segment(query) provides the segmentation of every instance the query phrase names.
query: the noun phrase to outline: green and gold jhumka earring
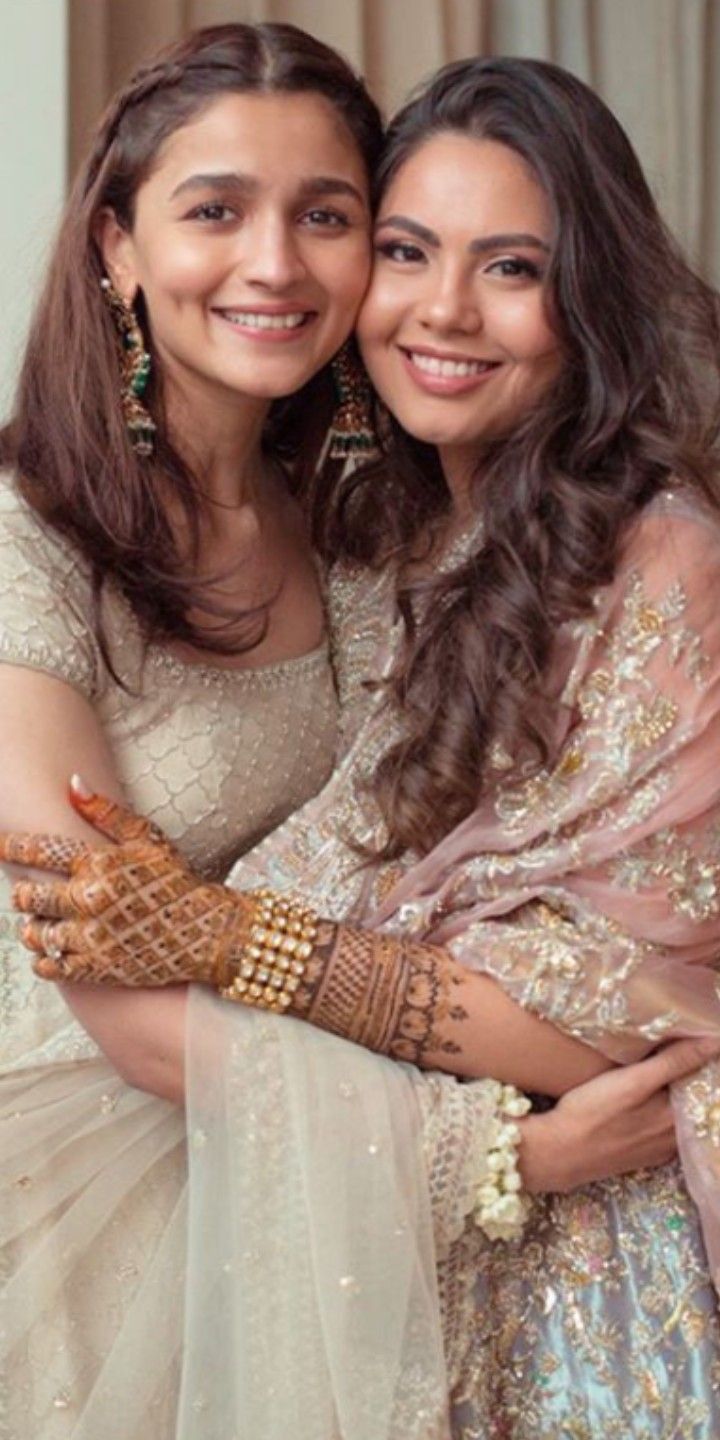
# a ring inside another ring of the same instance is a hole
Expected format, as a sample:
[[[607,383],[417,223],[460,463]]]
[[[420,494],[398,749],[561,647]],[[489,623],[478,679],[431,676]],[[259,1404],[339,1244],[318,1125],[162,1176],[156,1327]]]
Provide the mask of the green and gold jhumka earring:
[[[372,419],[372,393],[370,384],[360,361],[356,356],[352,345],[349,341],[334,358],[331,368],[337,396],[337,408],[334,415],[330,432],[328,454],[330,459],[345,459],[350,457],[372,460],[380,458],[380,451]]]
[[[152,456],[157,427],[143,401],[151,370],[151,359],[133,306],[120,295],[107,276],[101,278],[100,284],[118,333],[118,347],[121,371],[121,401],[125,422],[133,449],[142,459]]]

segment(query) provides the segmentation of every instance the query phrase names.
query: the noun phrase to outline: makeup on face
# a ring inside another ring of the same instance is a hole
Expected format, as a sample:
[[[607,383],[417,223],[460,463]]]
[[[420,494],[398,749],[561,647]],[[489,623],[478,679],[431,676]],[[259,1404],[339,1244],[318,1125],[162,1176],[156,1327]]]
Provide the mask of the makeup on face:
[[[294,94],[226,94],[213,101],[197,118],[170,135],[150,176],[137,193],[133,231],[120,242],[109,262],[122,271],[123,290],[142,291],[156,355],[171,391],[175,381],[184,393],[209,400],[213,393],[269,401],[299,389],[333,356],[352,328],[368,279],[370,258],[368,190],[364,162],[354,140],[327,99],[312,93]]]
[[[439,447],[444,464],[471,457],[486,439],[502,433],[533,405],[557,374],[561,364],[560,345],[549,318],[544,278],[552,247],[553,217],[546,195],[525,161],[506,145],[453,132],[442,132],[427,139],[394,174],[381,203],[374,235],[375,258],[372,282],[359,319],[359,334],[365,362],[382,399],[408,432]]]

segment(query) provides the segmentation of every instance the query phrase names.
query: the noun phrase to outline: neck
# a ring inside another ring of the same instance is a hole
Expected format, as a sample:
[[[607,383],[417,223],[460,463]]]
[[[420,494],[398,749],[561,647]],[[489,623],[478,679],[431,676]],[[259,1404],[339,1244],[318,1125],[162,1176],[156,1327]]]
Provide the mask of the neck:
[[[440,447],[438,453],[441,467],[452,499],[453,529],[460,529],[470,523],[477,514],[477,504],[473,502],[473,491],[478,472],[478,457],[476,449],[471,452],[461,447]]]
[[[209,501],[219,506],[235,508],[254,501],[262,481],[263,460],[261,443],[264,425],[271,402],[230,392],[226,395],[199,396],[186,386],[174,384],[167,398],[167,426],[171,441],[196,474]]]

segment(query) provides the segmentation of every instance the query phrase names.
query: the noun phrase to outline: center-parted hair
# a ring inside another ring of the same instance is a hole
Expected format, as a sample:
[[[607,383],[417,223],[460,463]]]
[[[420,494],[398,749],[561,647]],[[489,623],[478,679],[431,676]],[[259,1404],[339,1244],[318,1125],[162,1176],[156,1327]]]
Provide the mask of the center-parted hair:
[[[43,518],[67,535],[89,562],[94,580],[98,637],[106,659],[111,664],[102,627],[101,592],[106,580],[113,579],[126,595],[149,638],[177,638],[226,653],[254,644],[263,632],[265,607],[235,614],[213,600],[213,586],[193,572],[205,501],[201,481],[172,443],[163,423],[162,377],[156,363],[145,398],[159,429],[153,460],[140,460],[130,443],[121,406],[116,332],[99,287],[104,265],[94,236],[98,215],[109,206],[122,226],[132,230],[136,193],[155,165],[164,142],[219,97],[232,93],[321,95],[329,102],[357,146],[371,179],[382,146],[382,118],[361,81],[337,52],[293,26],[232,24],[196,31],[136,72],[111,102],[99,124],[68,202],[26,349],[13,416],[0,436],[0,462],[15,469],[19,489]],[[285,464],[296,485],[317,464],[335,399],[327,368],[296,397],[273,405],[265,437],[266,448]],[[169,515],[169,496],[189,538],[182,547]],[[189,612],[204,612],[205,620],[193,623]],[[140,295],[136,308],[145,319]]]
[[[525,766],[548,760],[555,710],[545,686],[558,625],[589,612],[593,592],[613,579],[628,524],[657,493],[671,483],[690,484],[718,506],[718,404],[720,357],[718,295],[693,273],[664,227],[636,156],[622,128],[602,101],[580,80],[550,63],[503,58],[468,60],[446,67],[400,111],[390,127],[376,185],[379,200],[405,162],[433,136],[444,131],[501,142],[524,158],[549,198],[554,220],[553,247],[545,279],[548,309],[562,352],[562,372],[542,398],[501,437],[478,447],[475,501],[484,529],[475,554],[452,573],[406,586],[399,596],[406,627],[404,650],[390,684],[390,695],[403,710],[405,738],[382,761],[373,784],[389,830],[385,856],[427,851],[476,806],[487,777],[493,739]],[[434,448],[415,441],[391,421],[384,467],[366,471],[334,494],[319,493],[318,532],[328,552],[376,564],[409,558],[449,510],[450,498]]]

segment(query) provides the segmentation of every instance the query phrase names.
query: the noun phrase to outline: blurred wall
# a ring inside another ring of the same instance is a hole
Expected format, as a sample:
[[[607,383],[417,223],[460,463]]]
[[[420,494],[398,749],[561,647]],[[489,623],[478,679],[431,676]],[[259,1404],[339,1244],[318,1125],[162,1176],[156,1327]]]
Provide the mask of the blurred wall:
[[[44,259],[65,192],[68,121],[67,0],[0,0],[0,182],[3,196],[0,214],[0,416],[7,413],[14,387],[18,361]]]

